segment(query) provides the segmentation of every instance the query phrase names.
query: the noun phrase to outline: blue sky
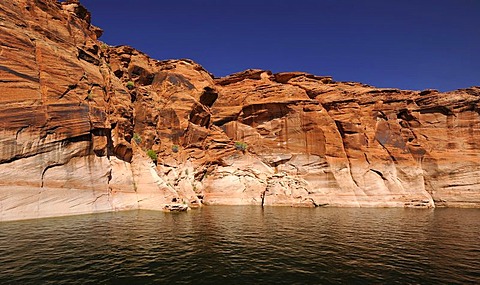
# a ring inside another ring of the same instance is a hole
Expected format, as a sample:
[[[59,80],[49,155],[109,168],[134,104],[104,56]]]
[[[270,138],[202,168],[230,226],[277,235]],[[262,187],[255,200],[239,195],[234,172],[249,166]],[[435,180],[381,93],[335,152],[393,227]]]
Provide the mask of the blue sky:
[[[319,75],[331,75],[336,81],[356,81],[380,87],[391,87],[420,90],[430,88],[446,91],[480,85],[480,0],[287,0],[169,0],[128,0],[80,0],[92,13],[93,23],[106,31],[100,40],[112,45],[130,45],[157,59],[188,58],[195,60],[216,76],[223,76],[250,68],[268,69],[274,72],[289,71],[303,71]]]

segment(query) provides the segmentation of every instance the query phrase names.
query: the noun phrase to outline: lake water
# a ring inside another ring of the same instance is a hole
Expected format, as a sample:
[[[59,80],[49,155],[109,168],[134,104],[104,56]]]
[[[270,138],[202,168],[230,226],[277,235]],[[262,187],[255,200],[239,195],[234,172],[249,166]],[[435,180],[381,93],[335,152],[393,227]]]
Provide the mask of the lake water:
[[[223,284],[328,284],[334,283],[377,284],[447,284],[480,283],[480,209],[443,209],[429,210],[407,209],[305,208],[237,206],[212,206],[181,213],[138,211],[0,223],[0,284],[164,284],[168,283]]]

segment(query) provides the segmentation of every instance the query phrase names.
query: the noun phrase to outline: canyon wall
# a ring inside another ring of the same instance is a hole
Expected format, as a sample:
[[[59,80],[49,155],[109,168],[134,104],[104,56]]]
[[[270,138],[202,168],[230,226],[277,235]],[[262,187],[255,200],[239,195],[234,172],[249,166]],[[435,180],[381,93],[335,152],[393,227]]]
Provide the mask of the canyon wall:
[[[103,31],[90,23],[90,14],[78,1],[30,0],[14,0],[0,3],[0,199],[0,220],[9,220],[133,209],[161,210],[170,203],[184,203],[196,208],[201,205],[324,206],[373,207],[479,207],[480,201],[480,87],[475,87],[444,93],[433,90],[411,91],[378,88],[354,82],[336,82],[330,77],[297,72],[275,74],[264,70],[250,70],[217,79],[197,63],[187,59],[158,61],[133,48],[125,46],[112,47],[98,40]]]

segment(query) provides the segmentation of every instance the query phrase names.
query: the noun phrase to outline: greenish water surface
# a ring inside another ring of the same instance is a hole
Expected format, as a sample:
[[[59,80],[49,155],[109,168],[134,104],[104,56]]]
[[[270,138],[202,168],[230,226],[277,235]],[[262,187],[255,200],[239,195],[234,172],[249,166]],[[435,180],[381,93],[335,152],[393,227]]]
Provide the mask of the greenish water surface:
[[[0,284],[347,284],[453,284],[480,283],[480,209],[438,209],[432,210],[341,208],[306,208],[235,206],[211,206],[182,213],[168,213],[148,211],[137,211],[0,223]]]

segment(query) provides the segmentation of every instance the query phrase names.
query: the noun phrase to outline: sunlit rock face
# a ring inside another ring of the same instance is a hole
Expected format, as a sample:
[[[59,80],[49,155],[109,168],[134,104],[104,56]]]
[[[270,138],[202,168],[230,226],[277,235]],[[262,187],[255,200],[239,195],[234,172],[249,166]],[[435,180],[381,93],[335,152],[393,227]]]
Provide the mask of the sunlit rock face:
[[[358,83],[336,82],[331,78],[296,72],[275,74],[262,70],[250,70],[217,79],[192,60],[155,60],[128,46],[111,47],[99,41],[102,31],[90,24],[90,13],[76,1],[57,2],[52,0],[13,0],[0,3],[0,160],[0,220],[7,220],[133,209],[161,210],[170,203],[184,203],[194,207],[219,204],[279,206],[424,207],[446,206],[463,207],[480,207],[480,87],[444,93],[428,90],[420,92],[376,88]]]
[[[301,73],[290,73],[272,74],[267,71],[253,70],[216,80],[220,96],[216,104],[212,107],[213,123],[222,128],[229,137],[247,142],[251,153],[273,170],[266,182],[264,205],[279,204],[297,205],[302,204],[341,206],[391,206],[414,207],[453,206],[478,206],[480,185],[479,174],[479,142],[475,139],[480,133],[479,99],[480,89],[474,88],[445,93],[429,90],[422,92],[405,91],[394,89],[379,89],[357,83],[335,82],[330,78]]]
[[[102,31],[90,24],[90,13],[76,1],[57,2],[44,0],[40,1],[14,0],[0,2],[0,92],[0,220],[7,220],[141,208],[152,208],[159,209],[173,198],[180,198],[173,188],[164,184],[154,170],[154,164],[140,151],[136,154],[131,142],[135,122],[134,107],[131,93],[124,82],[117,78],[109,66],[108,57],[108,47],[97,40]]]

